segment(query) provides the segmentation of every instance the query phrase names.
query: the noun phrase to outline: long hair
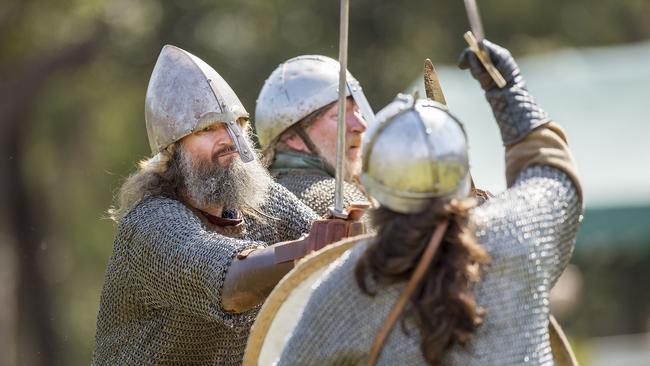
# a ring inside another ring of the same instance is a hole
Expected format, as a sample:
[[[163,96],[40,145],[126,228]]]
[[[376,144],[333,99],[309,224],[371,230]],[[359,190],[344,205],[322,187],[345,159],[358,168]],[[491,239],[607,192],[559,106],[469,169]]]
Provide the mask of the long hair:
[[[153,196],[157,195],[164,196],[169,198],[178,199],[182,178],[178,167],[179,155],[180,149],[176,149],[174,144],[153,157],[140,161],[138,170],[130,175],[125,181],[119,189],[115,197],[113,206],[108,209],[108,216],[117,223],[142,199],[147,196]]]
[[[401,214],[384,207],[374,210],[371,217],[374,227],[378,228],[378,234],[356,265],[355,275],[358,286],[366,295],[373,296],[377,291],[368,287],[368,276],[379,286],[408,281],[427,245],[437,223],[449,219],[449,225],[441,243],[425,275],[410,299],[401,319],[403,329],[407,320],[412,321],[420,331],[422,354],[430,365],[439,365],[446,351],[455,344],[468,347],[473,334],[481,324],[485,311],[477,304],[472,292],[472,284],[479,281],[481,267],[489,262],[489,255],[477,242],[473,230],[469,225],[468,211],[477,204],[474,199],[444,201],[436,200],[426,212],[415,214]]]

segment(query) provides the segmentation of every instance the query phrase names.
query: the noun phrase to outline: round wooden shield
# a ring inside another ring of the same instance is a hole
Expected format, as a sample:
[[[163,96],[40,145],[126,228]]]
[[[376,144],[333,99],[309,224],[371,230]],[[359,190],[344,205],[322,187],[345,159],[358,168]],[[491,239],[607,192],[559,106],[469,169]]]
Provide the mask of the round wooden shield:
[[[356,244],[373,235],[365,234],[340,241],[307,256],[299,261],[296,267],[285,276],[274,289],[264,303],[251,330],[246,349],[243,362],[243,366],[271,365],[279,359],[283,348],[309,299],[312,291],[312,286],[331,263]]]
[[[309,255],[301,260],[294,269],[283,278],[274,289],[264,303],[252,328],[249,337],[243,361],[244,366],[272,365],[279,359],[285,343],[288,339],[311,295],[313,285],[330,265],[346,251],[365,239],[369,238],[373,234],[367,234],[344,240],[329,246]],[[559,366],[577,366],[578,364],[569,343],[560,326],[551,314],[549,325],[549,331],[554,362]]]

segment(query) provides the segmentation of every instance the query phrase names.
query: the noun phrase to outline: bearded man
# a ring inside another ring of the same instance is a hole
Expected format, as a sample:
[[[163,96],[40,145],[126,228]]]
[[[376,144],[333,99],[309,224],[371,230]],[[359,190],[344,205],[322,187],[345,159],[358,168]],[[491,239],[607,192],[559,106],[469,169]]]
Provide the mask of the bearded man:
[[[320,55],[303,55],[288,60],[277,67],[266,81],[259,95],[256,106],[255,127],[263,151],[264,159],[277,182],[292,192],[319,215],[326,215],[334,203],[338,102],[339,64],[336,60]],[[347,77],[346,129],[344,192],[344,206],[360,201],[367,201],[366,197],[354,183],[361,170],[361,142],[368,123],[375,118],[357,80],[348,72]]]
[[[278,261],[272,244],[296,239],[307,233],[316,214],[280,185],[274,183],[251,149],[248,137],[248,114],[231,88],[215,70],[195,56],[179,48],[167,45],[163,48],[153,71],[147,91],[145,113],[148,137],[154,157],[142,162],[139,170],[128,178],[120,190],[117,202],[110,212],[118,225],[113,252],[108,264],[97,323],[96,346],[93,357],[94,365],[195,364],[240,365],[250,327],[264,299],[275,285],[293,266],[293,261]]]

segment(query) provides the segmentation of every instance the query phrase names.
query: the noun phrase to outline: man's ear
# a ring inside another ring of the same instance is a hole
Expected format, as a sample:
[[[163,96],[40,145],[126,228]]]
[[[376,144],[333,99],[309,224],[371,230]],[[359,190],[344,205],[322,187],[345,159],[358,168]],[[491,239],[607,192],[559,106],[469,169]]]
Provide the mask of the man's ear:
[[[309,153],[310,151],[309,150],[302,139],[295,133],[291,133],[286,136],[284,136],[281,140],[285,145],[294,150],[301,152]]]

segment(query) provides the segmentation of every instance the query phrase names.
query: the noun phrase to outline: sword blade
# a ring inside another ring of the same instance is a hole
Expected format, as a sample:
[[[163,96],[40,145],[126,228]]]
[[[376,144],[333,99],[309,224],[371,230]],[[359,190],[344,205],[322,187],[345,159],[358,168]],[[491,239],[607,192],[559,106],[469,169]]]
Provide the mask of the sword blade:
[[[337,136],[337,149],[335,183],[335,198],[333,216],[338,217],[347,218],[347,214],[343,207],[343,191],[344,167],[343,160],[345,155],[346,109],[347,73],[348,30],[349,16],[349,0],[341,0],[340,11],[340,27],[339,50],[339,62],[340,66],[339,81],[338,115]]]
[[[424,63],[424,83],[426,96],[430,99],[440,103],[446,106],[446,101],[435,69],[431,60],[427,58]]]
[[[481,19],[477,5],[475,0],[464,0],[464,2],[471,30],[478,42],[480,44],[485,37],[485,35]]]

